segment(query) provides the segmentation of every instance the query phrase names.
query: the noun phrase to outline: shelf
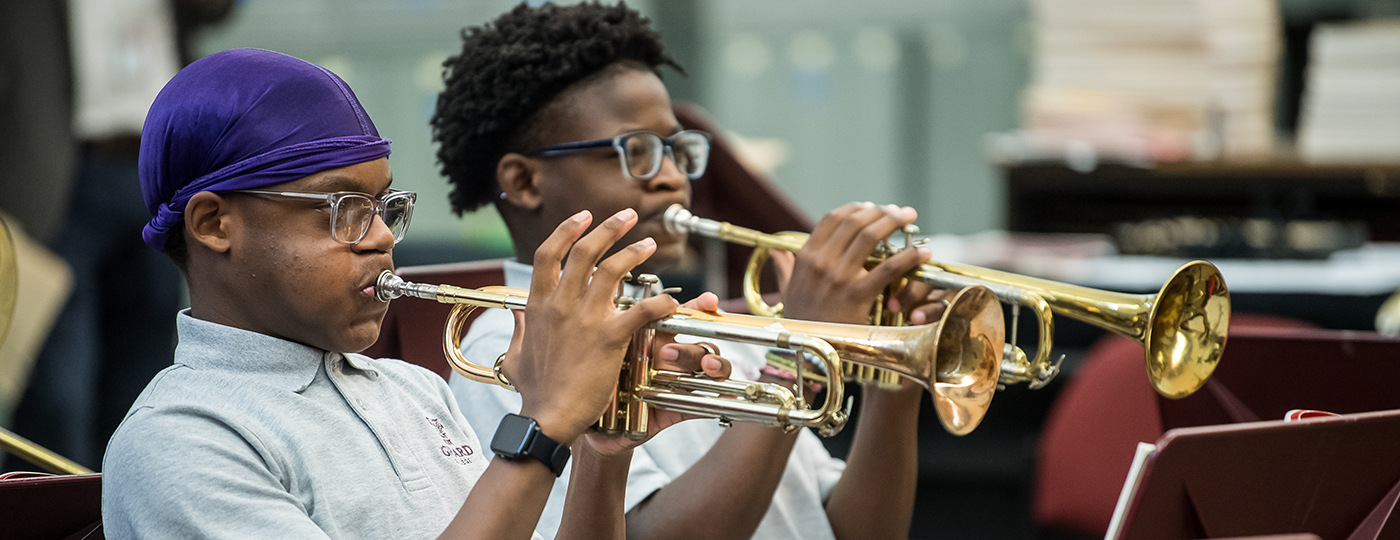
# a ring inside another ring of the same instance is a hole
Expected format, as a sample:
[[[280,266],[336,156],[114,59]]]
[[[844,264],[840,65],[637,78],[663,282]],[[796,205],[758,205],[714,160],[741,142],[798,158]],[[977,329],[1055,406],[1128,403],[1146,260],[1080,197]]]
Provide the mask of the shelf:
[[[1008,230],[1024,232],[1110,233],[1114,223],[1185,215],[1220,218],[1258,217],[1264,211],[1288,218],[1318,218],[1362,221],[1370,227],[1372,241],[1400,241],[1400,164],[1314,166],[1286,160],[1241,164],[1198,163],[1162,165],[1149,169],[1109,164],[1088,173],[1080,173],[1060,164],[1019,165],[1003,168],[1006,182]]]

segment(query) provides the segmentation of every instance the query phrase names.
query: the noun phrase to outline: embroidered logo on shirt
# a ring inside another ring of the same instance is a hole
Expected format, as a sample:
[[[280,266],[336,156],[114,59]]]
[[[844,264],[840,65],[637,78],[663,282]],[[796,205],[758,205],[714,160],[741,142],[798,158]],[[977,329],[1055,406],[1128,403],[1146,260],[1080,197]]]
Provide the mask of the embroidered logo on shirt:
[[[436,418],[425,417],[429,424],[436,428],[440,437],[444,443],[440,450],[445,457],[452,459],[460,464],[465,465],[473,463],[474,449],[469,445],[455,445],[447,433],[444,424]]]

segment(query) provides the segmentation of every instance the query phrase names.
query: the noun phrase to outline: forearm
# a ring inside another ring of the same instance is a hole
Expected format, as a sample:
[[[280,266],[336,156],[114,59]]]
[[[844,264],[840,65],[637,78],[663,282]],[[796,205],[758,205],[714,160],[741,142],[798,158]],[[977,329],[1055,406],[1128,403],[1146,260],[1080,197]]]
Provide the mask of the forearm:
[[[542,463],[534,459],[520,460],[494,459],[470,492],[466,501],[440,538],[445,539],[467,539],[472,538],[495,539],[529,539],[547,500],[556,476]],[[531,519],[521,519],[528,515]]]
[[[826,503],[826,512],[838,539],[867,538],[907,538],[912,517],[917,478],[917,434],[919,405],[924,393],[921,387],[906,383],[906,388],[895,392],[865,389],[856,433],[842,478],[830,493]]]
[[[736,424],[725,432],[703,458],[647,501],[627,513],[627,531],[630,538],[705,538],[728,539],[750,537],[767,511],[797,437],[797,433],[785,434],[779,429],[747,424]]]
[[[587,538],[610,539],[621,539],[625,537],[624,499],[632,451],[613,456],[603,456],[594,451],[588,443],[581,439],[574,447],[574,462],[565,502],[564,512],[557,536],[557,540],[567,540]]]

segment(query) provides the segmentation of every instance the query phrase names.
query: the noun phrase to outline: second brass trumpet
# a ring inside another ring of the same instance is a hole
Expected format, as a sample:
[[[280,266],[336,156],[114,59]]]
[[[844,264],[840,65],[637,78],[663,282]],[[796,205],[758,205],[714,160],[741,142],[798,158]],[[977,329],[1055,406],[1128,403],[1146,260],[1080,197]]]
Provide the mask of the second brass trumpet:
[[[1002,383],[1030,382],[1032,388],[1043,384],[1058,371],[1058,364],[1049,363],[1049,350],[1053,342],[1053,312],[1132,338],[1143,345],[1147,376],[1159,394],[1171,398],[1182,398],[1201,388],[1216,367],[1225,346],[1231,309],[1230,295],[1222,275],[1214,265],[1200,260],[1187,263],[1172,275],[1155,295],[1136,295],[1094,289],[967,265],[929,260],[905,277],[945,288],[984,286],[996,293],[1003,301],[1032,309],[1042,323],[1036,359],[1028,361],[1012,346],[1008,346],[1003,360]],[[674,205],[665,212],[665,225],[669,231],[694,233],[754,247],[799,251],[808,239],[804,233],[767,234],[726,223],[697,217],[680,205]],[[758,269],[751,263],[745,278],[746,298],[754,305]],[[872,255],[871,262],[878,263],[882,258]]]

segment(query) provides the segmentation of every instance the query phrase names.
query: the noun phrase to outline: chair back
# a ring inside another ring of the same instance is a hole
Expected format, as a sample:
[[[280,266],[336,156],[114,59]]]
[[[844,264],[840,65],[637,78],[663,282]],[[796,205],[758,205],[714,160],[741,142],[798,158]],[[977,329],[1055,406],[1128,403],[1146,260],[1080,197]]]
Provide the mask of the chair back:
[[[101,474],[68,475],[58,476],[41,473],[9,473],[0,477],[0,537],[15,540],[48,540],[52,539],[99,540],[103,538],[101,515]]]
[[[744,165],[737,150],[701,107],[690,103],[677,103],[674,108],[675,115],[684,128],[702,130],[712,134],[712,149],[706,172],[702,178],[692,183],[692,211],[698,216],[727,222],[764,232],[795,231],[810,232],[814,223],[774,182]],[[722,297],[738,295],[751,248],[734,244],[723,245],[723,249],[706,249],[706,239],[691,234],[689,242],[700,253],[725,259],[719,262],[709,261],[724,272],[726,289],[713,291]],[[711,288],[718,288],[717,284],[710,283]]]
[[[1038,444],[1033,513],[1037,525],[1076,537],[1104,537],[1138,442],[1153,443],[1164,433],[1163,413],[1158,397],[1144,373],[1143,347],[1133,340],[1110,333],[1096,342],[1073,372],[1049,411]],[[1262,339],[1250,336],[1251,332],[1315,331],[1313,324],[1269,315],[1237,314],[1232,317],[1230,341],[1212,379],[1226,377],[1246,362],[1254,347],[1242,343]],[[1178,402],[1209,399],[1210,392],[1204,389]],[[1282,419],[1282,413],[1270,419]]]

